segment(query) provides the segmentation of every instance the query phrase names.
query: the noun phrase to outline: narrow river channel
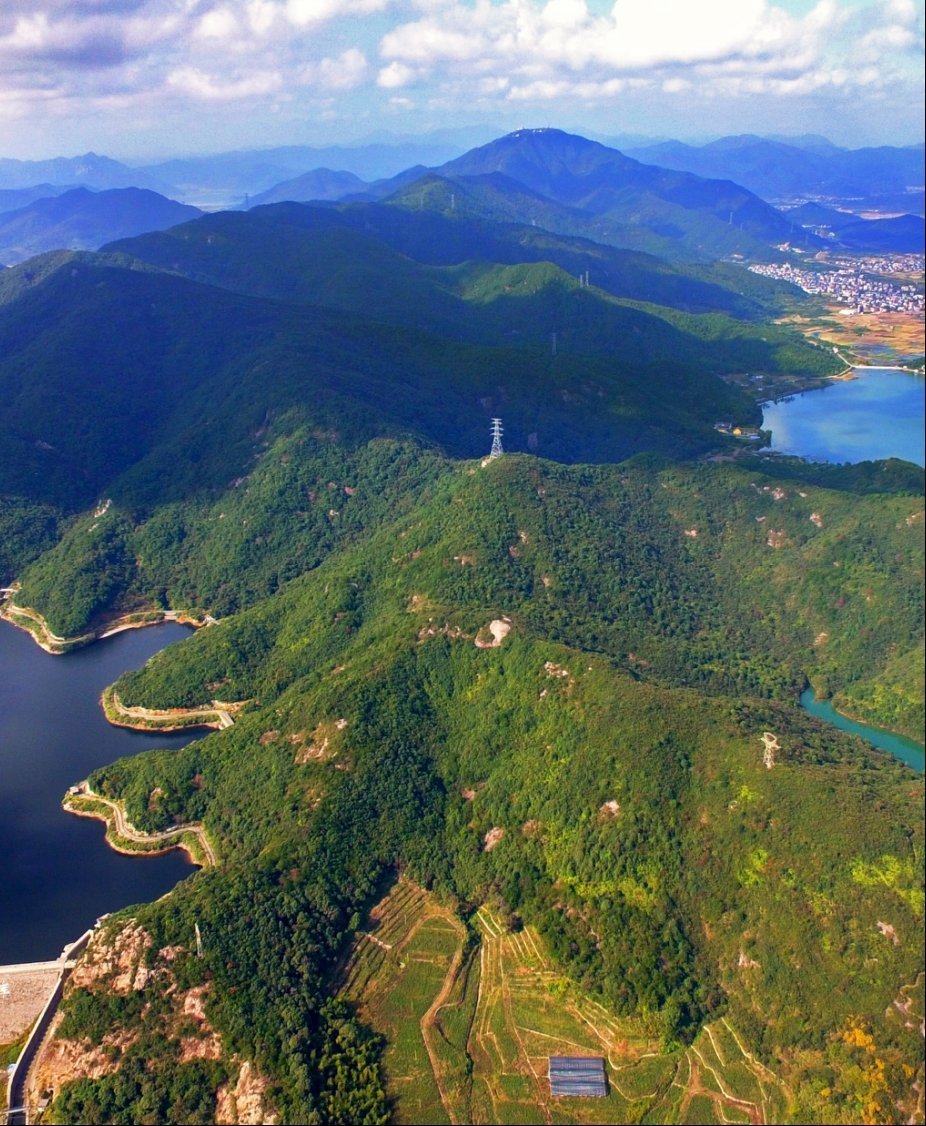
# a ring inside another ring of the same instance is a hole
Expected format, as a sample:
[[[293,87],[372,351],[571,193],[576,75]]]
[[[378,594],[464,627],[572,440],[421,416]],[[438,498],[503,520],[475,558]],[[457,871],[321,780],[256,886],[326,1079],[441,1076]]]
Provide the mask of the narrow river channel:
[[[920,772],[924,772],[924,746],[888,730],[871,726],[844,716],[834,709],[829,702],[816,700],[813,690],[808,688],[801,694],[800,703],[812,715],[842,730],[859,736],[876,748],[890,753]]]
[[[0,964],[53,959],[100,915],[134,903],[158,898],[194,870],[181,852],[146,858],[122,856],[104,845],[104,824],[64,814],[59,803],[68,786],[86,777],[94,768],[149,748],[180,748],[194,737],[190,732],[147,734],[109,726],[98,703],[102,689],[124,671],[141,665],[154,653],[189,633],[183,626],[168,624],[126,632],[63,656],[51,656],[38,648],[28,635],[0,621],[0,958]]]

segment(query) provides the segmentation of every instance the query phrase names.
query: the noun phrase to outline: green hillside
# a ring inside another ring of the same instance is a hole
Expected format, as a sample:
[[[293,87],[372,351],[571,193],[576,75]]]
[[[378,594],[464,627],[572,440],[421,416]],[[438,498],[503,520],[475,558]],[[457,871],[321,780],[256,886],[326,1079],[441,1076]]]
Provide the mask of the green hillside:
[[[666,1053],[691,1040],[703,1020],[726,1018],[788,1093],[783,1118],[794,1121],[892,1121],[912,1096],[905,1066],[916,1062],[917,1039],[889,1014],[919,970],[922,781],[905,767],[808,718],[788,700],[821,623],[833,629],[834,650],[849,645],[854,625],[839,631],[832,608],[790,605],[793,576],[839,549],[849,589],[866,568],[865,537],[895,526],[910,498],[859,500],[817,488],[777,500],[741,470],[646,465],[568,468],[524,456],[491,462],[435,465],[403,516],[328,559],[263,603],[199,632],[116,684],[123,702],[159,707],[222,696],[251,701],[233,727],[178,752],[137,755],[94,773],[94,789],[123,802],[134,825],[152,831],[180,821],[202,821],[224,860],[221,867],[185,883],[169,900],[136,913],[155,950],[189,946],[194,920],[205,938],[204,960],[184,954],[170,966],[184,989],[209,980],[208,1017],[232,1053],[257,1062],[283,1120],[375,1120],[384,1110],[372,1042],[325,998],[345,945],[397,867],[436,892],[464,919],[489,899],[514,931],[536,926],[560,967],[611,1012],[651,1014]],[[137,1114],[151,1082],[131,1061],[144,1059],[159,1085],[193,1081],[188,1070],[144,1028],[119,1075],[66,1088],[56,1105],[62,1120]],[[901,563],[879,589],[882,613],[909,616],[917,582]],[[76,992],[68,1003],[68,1035],[93,1037],[104,995]],[[137,1030],[144,1004],[164,1005],[147,986],[132,1007],[111,1013],[116,1029]],[[755,515],[773,512],[795,543],[771,549]],[[868,1036],[884,1066],[878,1072],[852,1053]],[[754,570],[745,590],[723,591],[748,560]],[[763,732],[773,732],[778,747],[771,770],[763,762]],[[511,626],[499,645],[490,648],[492,620]],[[823,515],[823,529],[805,519],[804,501]],[[785,638],[804,634],[789,665]]]
[[[340,433],[349,418],[350,443],[379,435],[416,435],[459,457],[482,452],[489,417],[504,412],[510,446],[568,461],[617,459],[648,449],[685,457],[710,448],[716,418],[759,421],[755,404],[717,375],[746,368],[826,371],[833,359],[785,330],[731,316],[745,301],[724,282],[690,279],[702,302],[719,293],[724,311],[687,313],[587,286],[558,265],[540,261],[506,265],[482,260],[442,266],[416,262],[384,241],[318,209],[286,208],[217,217],[137,241],[153,260],[143,269],[123,256],[47,255],[8,272],[0,312],[0,389],[5,405],[0,431],[0,492],[7,498],[3,577],[8,582],[38,551],[35,528],[111,497],[136,518],[163,502],[208,504],[250,471],[265,442],[305,424]],[[651,259],[611,262],[611,289],[671,296],[687,279]],[[45,603],[53,628],[65,634],[81,632],[106,600],[67,599],[66,614]],[[541,245],[569,263],[582,248]],[[163,273],[168,255],[185,255]]]
[[[386,202],[412,210],[428,209],[446,213],[460,209],[465,216],[503,222],[534,225],[565,236],[589,239],[605,245],[657,256],[673,262],[709,262],[721,257],[734,256],[766,260],[780,256],[768,235],[753,234],[703,209],[691,208],[641,187],[606,189],[599,198],[591,190],[589,197],[571,205],[532,190],[525,184],[499,173],[448,177],[430,175],[399,188]],[[777,237],[782,241],[791,234],[791,225],[783,221]],[[735,184],[729,186],[732,190],[728,203],[735,212],[737,205]]]
[[[921,640],[922,563],[916,526],[904,520],[917,500],[905,495],[864,497],[767,478],[732,466],[684,468],[635,460],[616,467],[569,467],[513,456],[476,472],[392,442],[376,441],[352,458],[313,460],[305,436],[273,446],[250,481],[195,531],[186,531],[166,512],[125,533],[123,554],[143,561],[134,579],[136,593],[161,592],[169,603],[229,611],[220,601],[232,587],[242,604],[273,592],[289,575],[267,570],[269,559],[307,570],[333,555],[352,577],[333,583],[315,571],[280,589],[278,595],[169,650],[151,670],[129,676],[124,698],[145,707],[195,706],[208,701],[207,683],[226,682],[230,698],[269,701],[278,687],[309,670],[360,629],[391,636],[400,623],[413,630],[403,608],[413,601],[430,608],[428,614],[474,634],[487,614],[507,614],[531,635],[607,656],[638,678],[723,695],[754,695],[793,699],[805,680],[852,697],[853,687],[907,661]],[[42,607],[41,584],[48,571],[66,575],[73,537],[24,576],[23,601]],[[906,712],[900,726],[915,736],[923,721],[922,699]],[[309,511],[286,515],[285,497],[298,495]],[[346,623],[333,633],[316,629],[331,616]],[[408,511],[399,524],[392,523],[399,505]],[[872,554],[872,538],[885,546]]]
[[[513,441],[523,445],[532,431],[541,433],[539,450],[567,459],[616,457],[650,445],[680,451],[704,448],[716,412],[751,408],[739,393],[679,360],[670,368],[654,370],[596,356],[550,355],[549,347],[480,347],[449,341],[431,333],[333,312],[237,296],[162,274],[125,270],[92,260],[64,266],[0,310],[0,386],[4,397],[3,440],[12,451],[4,460],[3,490],[85,506],[106,483],[154,449],[172,444],[185,449],[173,477],[193,458],[198,486],[225,485],[254,456],[253,435],[270,411],[273,418],[294,407],[315,412],[320,422],[346,410],[359,437],[386,428],[411,428],[459,454],[479,452],[491,411],[506,406]],[[664,408],[658,389],[690,383],[698,391],[687,403]],[[574,397],[565,412],[552,403],[568,387]],[[158,488],[169,493],[187,486],[161,477]]]
[[[800,296],[794,288],[759,276],[733,264],[682,264],[529,225],[468,213],[451,184],[435,179],[435,191],[406,208],[398,198],[391,204],[350,204],[333,207],[287,203],[258,208],[248,213],[222,213],[174,228],[112,243],[105,250],[210,284],[258,296],[368,310],[389,319],[389,313],[407,317],[412,307],[422,316],[421,297],[430,292],[426,308],[437,324],[448,314],[442,272],[416,270],[414,265],[459,266],[470,261],[505,264],[551,262],[576,277],[587,273],[592,285],[619,298],[630,298],[691,312],[724,312],[747,322],[764,321]],[[378,275],[388,275],[388,285],[375,283]]]

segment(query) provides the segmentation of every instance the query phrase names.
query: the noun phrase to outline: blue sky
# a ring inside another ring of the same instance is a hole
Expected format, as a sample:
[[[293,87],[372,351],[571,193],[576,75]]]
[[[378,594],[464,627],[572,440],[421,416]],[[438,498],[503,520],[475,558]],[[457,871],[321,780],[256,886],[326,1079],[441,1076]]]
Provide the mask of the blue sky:
[[[377,133],[422,133],[432,129],[477,126],[497,134],[522,126],[550,125],[602,135],[629,133],[699,139],[735,132],[821,133],[842,144],[907,143],[922,139],[924,0],[2,0],[0,7],[0,155],[31,159],[94,150],[133,159],[279,144],[346,144]]]

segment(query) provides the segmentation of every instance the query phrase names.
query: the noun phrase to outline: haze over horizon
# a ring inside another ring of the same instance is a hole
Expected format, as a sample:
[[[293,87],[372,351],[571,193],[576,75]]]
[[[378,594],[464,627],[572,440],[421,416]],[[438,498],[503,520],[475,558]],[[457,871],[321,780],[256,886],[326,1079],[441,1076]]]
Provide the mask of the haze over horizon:
[[[726,134],[821,135],[844,146],[915,143],[923,138],[923,0],[714,0],[702,7],[676,0],[243,0],[7,0],[0,15],[0,157],[42,159],[94,150],[129,161],[288,144],[356,144],[375,136],[465,130],[466,145],[525,126],[552,126],[605,138],[627,133],[701,141]]]

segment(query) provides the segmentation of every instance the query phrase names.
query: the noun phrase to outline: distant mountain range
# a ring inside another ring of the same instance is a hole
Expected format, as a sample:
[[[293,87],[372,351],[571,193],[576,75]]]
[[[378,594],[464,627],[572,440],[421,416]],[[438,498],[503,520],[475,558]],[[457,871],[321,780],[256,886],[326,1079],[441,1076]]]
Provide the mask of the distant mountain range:
[[[626,152],[557,129],[523,129],[438,163],[402,163],[408,158],[430,158],[453,150],[452,143],[371,144],[354,149],[289,147],[170,161],[137,170],[96,154],[37,162],[0,160],[0,260],[10,264],[48,249],[95,249],[106,242],[179,223],[200,213],[164,197],[196,198],[209,209],[258,206],[285,201],[384,201],[397,208],[434,211],[461,218],[509,222],[679,261],[774,258],[783,243],[808,251],[835,247],[852,252],[915,251],[923,249],[923,221],[910,214],[872,222],[858,215],[863,200],[894,199],[916,207],[916,178],[923,147],[845,151],[817,137],[798,138],[792,143],[755,137],[730,137],[699,148],[669,141]],[[826,191],[856,193],[858,206],[816,204],[829,213],[829,220],[794,207],[782,211],[765,201],[770,197],[824,195]],[[150,194],[131,197],[107,194],[132,182]],[[103,188],[91,199],[88,187]],[[151,194],[157,184],[161,201]]]
[[[792,221],[748,191],[731,182],[711,180],[643,164],[605,145],[554,129],[521,130],[473,150],[435,170],[446,179],[462,183],[493,217],[515,218],[564,233],[583,234],[605,243],[648,251],[670,257],[715,258],[733,254],[750,255],[796,237]],[[413,202],[414,187],[404,189],[409,202]],[[524,188],[535,198],[526,198]]]
[[[703,146],[692,146],[675,141],[625,150],[638,160],[707,177],[731,179],[771,202],[802,197],[827,197],[853,202],[860,209],[870,206],[923,214],[923,144],[901,147],[882,147],[848,150],[836,148],[821,138],[811,138],[812,144],[801,145],[750,135],[723,138]]]
[[[449,143],[430,143],[425,139],[395,144],[375,143],[355,147],[337,146],[322,147],[288,146],[264,150],[223,153],[199,158],[180,158],[140,169],[146,175],[174,185],[175,193],[184,198],[198,199],[208,198],[209,193],[222,193],[221,206],[243,205],[245,195],[260,193],[308,172],[323,168],[352,173],[365,181],[392,176],[412,165],[441,163],[460,153],[462,145]]]
[[[26,206],[36,200],[61,195],[75,185],[55,185],[48,183],[41,183],[24,188],[0,189],[0,214],[17,210]]]
[[[28,188],[43,182],[56,187],[88,186],[97,189],[137,186],[216,209],[245,205],[245,199],[324,166],[351,173],[367,182],[393,176],[411,165],[437,165],[463,152],[466,146],[458,141],[437,136],[434,140],[405,138],[390,143],[378,142],[354,146],[280,146],[268,149],[233,151],[198,157],[182,157],[136,168],[93,152],[71,158],[62,157],[39,161],[0,159],[0,191]]]
[[[59,157],[40,161],[24,161],[0,157],[0,189],[15,189],[28,188],[41,183],[71,187],[81,185],[99,190],[113,188],[133,187],[146,188],[169,195],[172,190],[169,184],[153,177],[144,169],[130,167],[118,161],[91,152],[74,158]]]
[[[0,214],[0,263],[12,265],[44,252],[57,249],[95,249],[112,239],[173,226],[201,215],[197,208],[178,203],[152,191],[131,187],[94,192],[80,186],[55,196],[36,199],[19,209]]]
[[[890,251],[904,253],[922,253],[926,236],[926,222],[922,216],[909,214],[874,220],[864,220],[849,212],[839,210],[811,201],[789,210],[787,215],[804,226],[822,234],[830,234],[842,247],[859,252],[876,251]]]

